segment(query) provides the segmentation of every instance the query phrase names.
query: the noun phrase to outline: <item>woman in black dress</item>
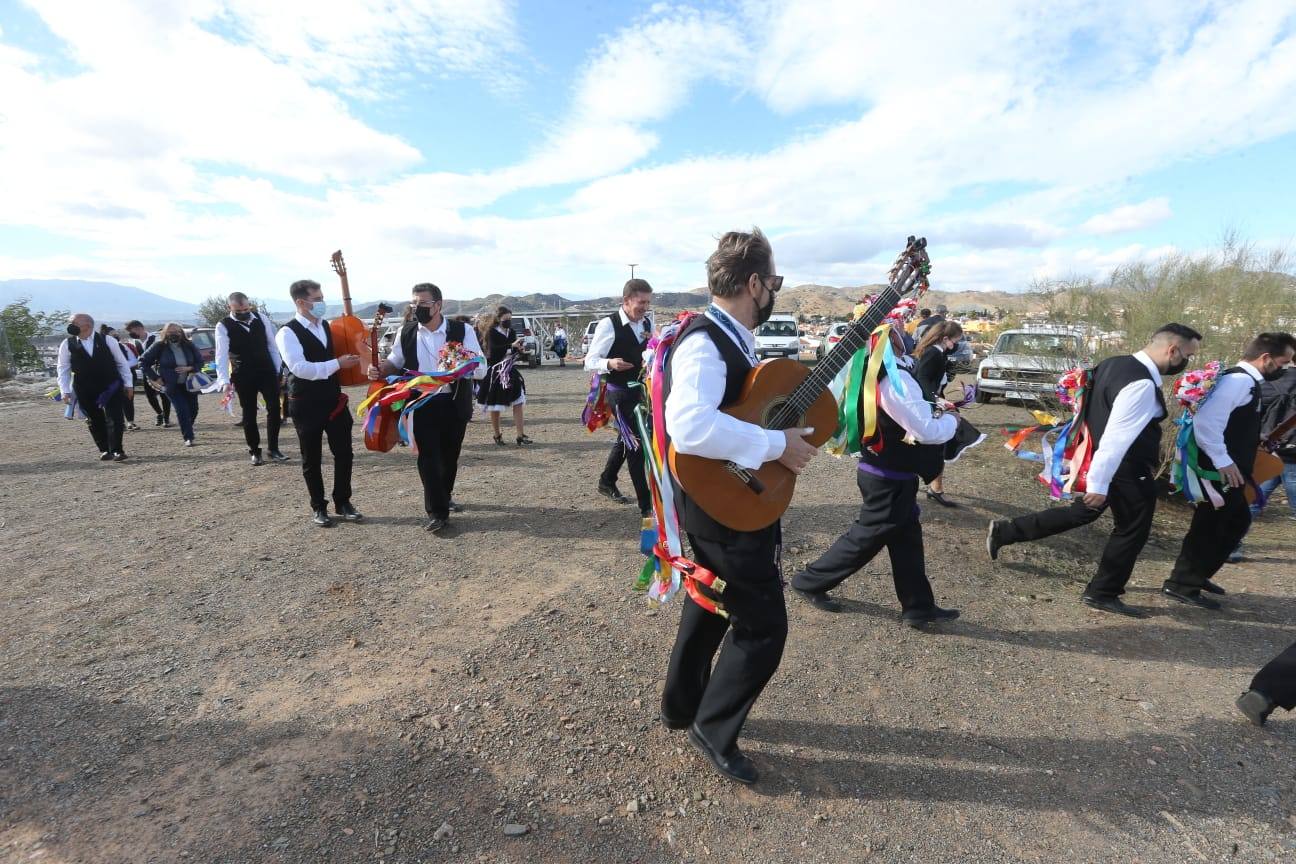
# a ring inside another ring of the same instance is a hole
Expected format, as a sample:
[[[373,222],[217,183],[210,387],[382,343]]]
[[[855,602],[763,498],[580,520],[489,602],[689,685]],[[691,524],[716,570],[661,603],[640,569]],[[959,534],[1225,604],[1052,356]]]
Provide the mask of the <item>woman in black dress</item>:
[[[963,332],[961,325],[955,321],[945,320],[927,328],[913,353],[917,360],[913,374],[925,391],[932,393],[941,405],[942,395],[952,376],[950,370],[950,354],[956,349]],[[926,497],[945,507],[958,506],[943,495],[943,475],[932,480],[926,492]]]
[[[488,372],[479,389],[478,400],[491,419],[494,440],[497,445],[504,446],[500,423],[500,414],[507,409],[512,408],[518,446],[534,443],[524,432],[523,407],[526,401],[525,384],[516,362],[520,360],[524,343],[513,328],[511,310],[501,305],[491,314],[487,315],[480,325],[480,342],[487,356]]]

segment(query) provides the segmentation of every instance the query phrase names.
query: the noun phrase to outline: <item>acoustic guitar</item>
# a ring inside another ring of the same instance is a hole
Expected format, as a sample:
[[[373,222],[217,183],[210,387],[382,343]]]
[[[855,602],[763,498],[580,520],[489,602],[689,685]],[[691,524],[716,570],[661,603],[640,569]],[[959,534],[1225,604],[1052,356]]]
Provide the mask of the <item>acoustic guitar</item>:
[[[397,420],[391,411],[379,411],[375,427],[371,430],[366,426],[364,444],[367,449],[378,452],[389,452],[395,445],[399,437]],[[385,303],[380,302],[369,330],[369,339],[371,364],[376,368],[381,368],[378,332],[384,321],[385,317],[393,311],[392,307]],[[372,395],[386,386],[386,379],[381,379],[369,382],[368,395]]]
[[[925,238],[911,237],[890,271],[888,284],[863,315],[849,327],[838,344],[812,369],[793,359],[778,359],[762,362],[749,373],[737,402],[722,410],[731,416],[773,430],[812,427],[815,431],[805,439],[818,448],[836,432],[838,408],[828,386],[902,297],[926,289],[930,267]],[[690,498],[717,522],[737,531],[755,531],[773,524],[787,510],[794,492],[796,475],[779,461],[768,462],[753,471],[730,462],[677,453],[672,446],[667,454],[672,472]]]
[[[367,330],[362,320],[354,314],[350,293],[347,270],[341,251],[337,250],[331,256],[332,269],[340,276],[344,314],[328,322],[335,348],[335,355],[354,354],[364,358],[369,352],[367,342]],[[369,383],[365,369],[358,365],[357,366],[339,371],[339,381],[343,387],[361,385]]]
[[[1282,474],[1283,470],[1283,462],[1274,452],[1278,446],[1296,426],[1296,413],[1276,427],[1260,444],[1252,474],[1254,485],[1247,483],[1244,487],[1244,494],[1248,504],[1254,503],[1258,486]]]

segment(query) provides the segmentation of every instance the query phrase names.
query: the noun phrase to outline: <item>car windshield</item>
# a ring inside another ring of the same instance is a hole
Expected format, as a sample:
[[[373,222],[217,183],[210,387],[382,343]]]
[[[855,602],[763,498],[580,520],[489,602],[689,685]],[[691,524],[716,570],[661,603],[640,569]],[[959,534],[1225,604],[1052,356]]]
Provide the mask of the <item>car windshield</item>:
[[[756,332],[756,336],[761,337],[795,337],[797,334],[797,328],[795,323],[790,321],[770,321],[760,326]]]
[[[1036,355],[1047,355],[1063,357],[1074,357],[1079,355],[1080,347],[1078,337],[1070,335],[1034,333],[1011,333],[1002,336],[995,349],[997,353]]]
[[[200,350],[206,350],[214,347],[214,340],[211,331],[195,331],[191,337],[191,341],[196,348]]]

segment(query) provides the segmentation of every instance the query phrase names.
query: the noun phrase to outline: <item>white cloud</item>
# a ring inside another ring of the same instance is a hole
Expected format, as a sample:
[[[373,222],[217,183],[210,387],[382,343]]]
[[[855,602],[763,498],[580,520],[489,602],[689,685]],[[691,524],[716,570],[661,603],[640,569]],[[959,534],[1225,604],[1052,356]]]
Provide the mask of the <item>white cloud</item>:
[[[1084,222],[1081,226],[1081,230],[1091,234],[1103,235],[1129,232],[1152,226],[1170,218],[1172,213],[1168,199],[1164,197],[1159,197],[1136,204],[1121,206],[1107,212],[1095,215]]]

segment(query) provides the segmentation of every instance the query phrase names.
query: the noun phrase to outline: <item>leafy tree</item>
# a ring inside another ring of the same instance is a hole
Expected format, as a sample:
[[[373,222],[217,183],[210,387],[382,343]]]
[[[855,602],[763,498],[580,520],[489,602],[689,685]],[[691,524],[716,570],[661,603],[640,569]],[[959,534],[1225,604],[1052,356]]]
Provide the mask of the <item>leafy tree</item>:
[[[71,314],[64,310],[56,310],[48,313],[30,310],[30,298],[20,298],[0,309],[0,331],[5,336],[10,357],[10,372],[44,368],[44,364],[36,343],[40,338],[57,334],[64,330]]]
[[[197,312],[198,319],[209,326],[214,326],[229,314],[228,309],[228,302],[226,296],[214,295],[207,298],[200,303]]]

